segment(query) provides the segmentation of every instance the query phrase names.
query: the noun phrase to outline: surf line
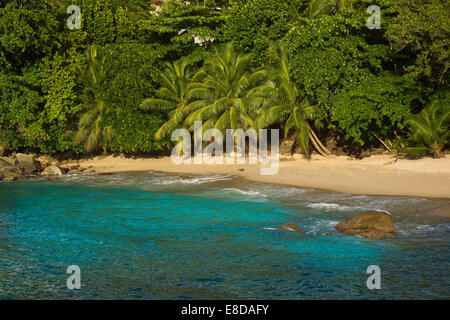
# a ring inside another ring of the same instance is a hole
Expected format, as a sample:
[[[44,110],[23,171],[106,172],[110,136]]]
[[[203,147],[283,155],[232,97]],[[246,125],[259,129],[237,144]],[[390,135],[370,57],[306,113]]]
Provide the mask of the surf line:
[[[242,129],[226,129],[226,154],[224,162],[223,146],[224,137],[221,131],[217,129],[208,129],[202,135],[203,129],[202,121],[195,121],[194,126],[193,149],[194,158],[192,162],[192,139],[190,131],[184,128],[180,128],[173,131],[171,137],[172,141],[178,142],[172,150],[171,156],[173,163],[177,165],[186,164],[224,164],[235,164],[235,156],[238,164],[246,164],[246,138],[249,142],[248,151],[249,149],[248,159],[250,164],[257,164],[261,162],[260,175],[274,175],[278,172],[279,166],[279,129],[270,129],[271,141],[271,146],[270,155],[268,155],[268,138],[267,129],[259,129],[259,134],[253,129],[249,129],[245,131]],[[203,149],[203,142],[212,142]]]

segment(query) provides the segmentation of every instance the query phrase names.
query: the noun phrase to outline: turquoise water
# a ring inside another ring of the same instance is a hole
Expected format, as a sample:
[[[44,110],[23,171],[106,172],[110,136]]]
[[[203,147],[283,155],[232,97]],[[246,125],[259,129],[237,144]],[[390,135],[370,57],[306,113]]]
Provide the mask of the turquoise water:
[[[109,176],[67,176],[56,182],[38,181],[0,182],[0,299],[52,298],[63,299],[375,299],[408,299],[449,298],[450,278],[450,221],[425,216],[424,212],[448,204],[449,200],[432,200],[419,198],[358,196],[247,182],[232,176],[204,176],[181,180],[177,177],[150,172],[146,173],[126,173]],[[387,210],[394,218],[401,238],[378,241],[343,236],[334,230],[337,221],[368,209]],[[82,290],[68,290],[66,286],[66,267],[77,264],[81,269]],[[368,265],[378,265],[381,269],[381,290],[369,290],[366,286]],[[274,229],[290,221],[304,230],[304,234]]]

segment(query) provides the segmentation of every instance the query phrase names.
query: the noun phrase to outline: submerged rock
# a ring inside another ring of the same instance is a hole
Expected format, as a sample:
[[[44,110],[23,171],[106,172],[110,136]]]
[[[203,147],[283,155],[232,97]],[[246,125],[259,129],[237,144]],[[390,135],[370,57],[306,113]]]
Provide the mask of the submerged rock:
[[[276,229],[279,230],[289,230],[301,233],[303,233],[303,231],[295,225],[292,223],[288,223]]]
[[[337,230],[344,233],[344,235],[356,235],[370,239],[374,239],[395,238],[398,236],[395,230],[395,226],[393,218],[388,214],[384,212],[372,211],[368,211],[368,212],[343,220],[336,225]]]
[[[56,166],[51,165],[51,166],[46,167],[42,173],[41,174],[41,175],[46,176],[61,176],[62,174],[62,172],[60,168]]]

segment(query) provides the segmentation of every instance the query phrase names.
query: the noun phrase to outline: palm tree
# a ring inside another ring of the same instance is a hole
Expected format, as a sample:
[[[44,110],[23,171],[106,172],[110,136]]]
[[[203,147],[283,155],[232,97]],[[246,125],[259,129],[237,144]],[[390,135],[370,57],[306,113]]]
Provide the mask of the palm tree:
[[[189,86],[191,91],[189,96],[196,101],[189,105],[187,109],[190,114],[186,119],[185,123],[192,127],[194,121],[203,121],[203,129],[213,128],[221,130],[229,128],[234,129],[239,128],[243,129],[252,128],[256,128],[256,124],[254,120],[262,111],[261,107],[264,103],[264,99],[256,94],[258,86],[266,79],[267,73],[266,69],[254,72],[250,71],[251,56],[247,54],[240,54],[235,51],[231,42],[220,49],[216,47],[213,56],[205,61],[204,65],[198,73],[193,77],[193,83]]]
[[[403,149],[408,153],[416,155],[423,154],[430,151],[436,158],[440,158],[444,156],[443,149],[445,144],[449,142],[450,134],[449,128],[450,122],[450,110],[442,110],[437,101],[433,101],[418,114],[409,116],[405,121],[410,127],[412,135],[410,141],[412,145]]]
[[[275,57],[279,64],[271,69],[271,80],[265,86],[260,88],[260,92],[271,101],[272,105],[266,112],[259,117],[257,122],[259,127],[266,127],[271,125],[276,122],[285,121],[284,129],[286,139],[291,129],[295,129],[296,140],[308,158],[310,154],[309,142],[311,141],[315,149],[324,156],[328,156],[330,153],[319,139],[310,124],[317,106],[311,105],[310,100],[306,94],[296,86],[290,77],[290,66],[288,57],[283,45],[272,46],[271,51],[275,53]],[[316,125],[321,124],[316,120]]]
[[[189,100],[190,89],[189,85],[192,77],[192,73],[186,60],[181,60],[171,63],[166,63],[166,68],[164,72],[160,74],[161,88],[157,90],[156,94],[157,98],[149,98],[144,100],[141,105],[142,109],[147,111],[168,112],[169,120],[156,132],[155,137],[156,139],[160,140],[171,134],[176,129],[183,125],[183,122],[187,114],[186,110]]]
[[[105,64],[106,57],[98,46],[92,45],[86,50],[87,66],[87,70],[80,70],[85,76],[87,83],[83,91],[83,95],[80,97],[82,101],[81,107],[84,111],[80,118],[79,123],[78,130],[75,136],[75,142],[83,144],[86,151],[91,153],[103,146],[103,153],[107,154],[108,146],[114,134],[111,126],[103,126],[103,120],[105,115],[111,112],[111,106],[101,98],[97,88],[105,81],[107,74]]]
[[[352,0],[310,0],[306,13],[309,18],[313,18],[318,17],[324,15],[331,14],[343,8],[353,8]]]

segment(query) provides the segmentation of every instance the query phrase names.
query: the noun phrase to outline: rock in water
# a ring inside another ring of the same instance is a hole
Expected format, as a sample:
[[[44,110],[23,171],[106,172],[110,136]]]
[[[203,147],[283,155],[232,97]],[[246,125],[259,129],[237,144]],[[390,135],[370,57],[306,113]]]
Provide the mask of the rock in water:
[[[303,233],[303,231],[295,225],[292,223],[288,223],[276,229],[279,230],[290,230],[295,231],[301,233]]]
[[[33,154],[26,154],[18,153],[17,155],[16,153],[17,166],[19,166],[23,171],[23,173],[28,175],[36,172],[38,168],[36,161],[36,156]]]
[[[60,168],[52,165],[45,168],[45,169],[41,174],[41,175],[46,176],[61,176],[62,174],[62,172]]]
[[[368,212],[343,220],[336,225],[337,230],[344,233],[344,235],[357,235],[365,238],[372,239],[395,238],[398,236],[395,230],[395,225],[391,215],[384,212],[368,211]]]

